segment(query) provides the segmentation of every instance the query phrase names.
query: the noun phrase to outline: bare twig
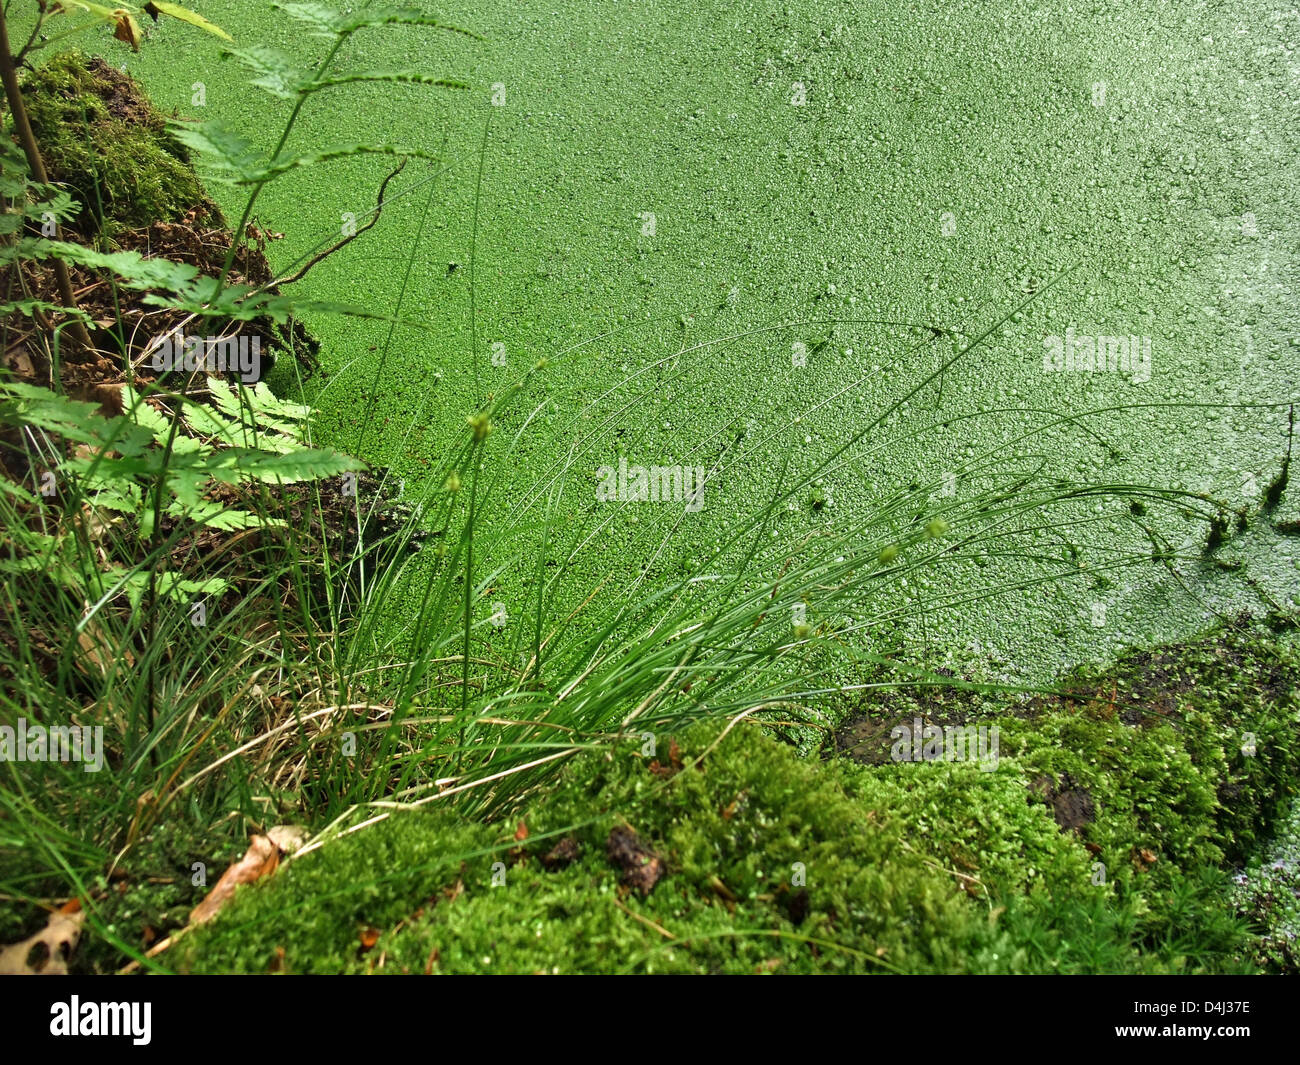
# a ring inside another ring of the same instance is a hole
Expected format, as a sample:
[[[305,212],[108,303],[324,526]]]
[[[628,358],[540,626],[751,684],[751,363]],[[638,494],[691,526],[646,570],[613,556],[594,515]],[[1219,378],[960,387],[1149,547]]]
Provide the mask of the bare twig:
[[[277,279],[266,287],[271,288],[294,283],[302,279],[313,266],[336,252],[375,225],[379,220],[385,200],[386,189],[391,181],[404,169],[408,160],[403,157],[397,167],[386,176],[379,188],[376,207],[369,221],[349,235],[311,258],[297,271],[291,275]]]
[[[28,163],[34,182],[48,186],[49,178],[27,114],[10,45],[3,7],[0,7],[0,79],[7,97],[14,126]],[[65,307],[75,312],[78,308],[66,263],[62,259],[53,258],[53,266],[60,297]],[[94,345],[82,321],[74,316],[68,324],[74,343],[88,352],[93,351]]]

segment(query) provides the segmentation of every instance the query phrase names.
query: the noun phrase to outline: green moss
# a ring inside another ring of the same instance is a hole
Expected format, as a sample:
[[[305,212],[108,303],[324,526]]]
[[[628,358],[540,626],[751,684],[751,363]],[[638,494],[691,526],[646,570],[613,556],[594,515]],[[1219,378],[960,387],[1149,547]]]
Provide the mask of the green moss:
[[[1231,626],[1208,638],[1150,652],[1133,653],[1105,673],[1080,674],[1068,685],[1069,695],[1044,717],[1030,716],[1009,727],[1012,749],[1023,749],[1026,763],[1047,773],[1069,772],[1093,791],[1104,813],[1088,836],[1105,846],[1124,840],[1134,847],[1146,847],[1175,865],[1238,863],[1259,846],[1296,789],[1300,763],[1295,731],[1300,707],[1296,686],[1300,665],[1293,650]]]
[[[901,840],[906,826],[872,812],[848,797],[832,777],[751,727],[741,727],[705,756],[702,765],[661,781],[631,745],[575,763],[556,791],[528,811],[524,819],[531,833],[524,855],[514,855],[513,822],[496,830],[462,825],[432,814],[411,813],[391,818],[293,863],[270,883],[247,892],[215,924],[184,941],[186,964],[205,970],[264,971],[278,945],[292,971],[359,970],[385,957],[385,970],[421,972],[436,949],[436,971],[685,972],[947,970],[962,969],[987,937],[985,920],[968,906],[948,876],[931,868]],[[605,857],[610,828],[624,821],[667,862],[667,874],[646,898],[619,890],[620,873]],[[562,870],[546,871],[539,860],[565,834],[581,847],[577,861]],[[681,737],[686,758],[706,752],[718,729],[707,724]],[[368,925],[386,931],[371,952],[359,954],[359,931]],[[492,886],[492,864],[505,861],[504,885]],[[799,862],[807,885],[794,883]],[[496,851],[481,849],[492,838]]]
[[[183,146],[167,131],[165,118],[148,103],[131,78],[102,61],[74,52],[62,53],[26,76],[22,85],[29,115],[51,181],[65,185],[82,207],[82,228],[88,232],[105,222],[128,228],[181,219],[192,206],[207,202]]]
[[[1297,661],[1293,651],[1234,626],[1198,641],[1129,655],[1109,670],[1079,672],[1059,695],[992,712],[1002,734],[999,771],[982,776],[970,765],[960,780],[943,764],[845,768],[856,795],[913,812],[938,860],[976,875],[1007,910],[1018,943],[1035,945],[1039,961],[1058,971],[1232,969],[1248,967],[1246,930],[1225,900],[1225,869],[1260,846],[1296,790]],[[1018,808],[1026,802],[1068,823],[1045,836]]]
[[[676,758],[661,738],[658,759],[683,768],[667,777],[631,744],[579,758],[548,794],[497,826],[460,821],[452,812],[407,811],[336,840],[240,895],[215,923],[181,940],[170,961],[192,970],[454,972],[874,972],[1171,972],[1251,970],[1249,936],[1225,897],[1225,857],[1257,837],[1294,781],[1292,659],[1283,649],[1231,632],[1203,642],[1129,659],[1104,675],[1073,677],[1070,696],[992,710],[986,720],[1002,729],[1000,760],[991,773],[970,762],[860,764],[810,762],[748,721],[720,738],[717,723],[700,724],[679,737]],[[645,899],[623,887],[605,845],[615,825],[627,825],[666,863],[666,873]],[[1091,796],[1089,820],[1064,831],[1040,792],[1045,778]],[[563,838],[578,844],[576,861],[552,870],[541,859]],[[1218,798],[1233,786],[1252,797],[1249,811]],[[1150,721],[1171,697],[1186,707],[1182,716]],[[1238,750],[1242,728],[1259,736],[1253,757]],[[1090,697],[1100,690],[1130,693],[1111,702]],[[367,951],[360,935],[369,928],[379,937]]]
[[[876,808],[891,810],[911,826],[928,858],[967,878],[968,893],[983,899],[998,899],[1045,884],[1088,882],[1087,852],[1058,828],[1042,804],[1028,802],[1025,772],[1020,766],[1003,760],[996,771],[984,772],[973,762],[904,763],[869,767],[846,764],[839,767],[847,791],[857,799]]]
[[[1266,852],[1262,853],[1233,878],[1232,898],[1238,910],[1248,916],[1260,932],[1255,955],[1257,960],[1272,971],[1295,972],[1300,969],[1300,892],[1296,889],[1297,873],[1300,868],[1300,802],[1294,802],[1284,825]]]
[[[74,974],[112,974],[130,960],[125,948],[141,950],[186,924],[193,908],[204,898],[222,871],[241,856],[249,843],[242,827],[231,818],[210,819],[178,808],[171,817],[150,827],[121,858],[121,840],[78,841],[80,846],[95,847],[95,854],[61,852],[59,856],[71,864],[97,867],[102,872],[72,886],[61,877],[32,874],[32,857],[22,848],[0,848],[0,882],[21,888],[29,899],[10,899],[0,909],[0,943],[14,943],[44,928],[49,918],[48,903],[77,894],[87,915],[86,933],[68,965]],[[205,876],[198,878],[195,863],[201,863]],[[30,898],[43,899],[47,905],[39,905]],[[84,810],[72,817],[85,817]],[[50,840],[56,847],[63,841]]]

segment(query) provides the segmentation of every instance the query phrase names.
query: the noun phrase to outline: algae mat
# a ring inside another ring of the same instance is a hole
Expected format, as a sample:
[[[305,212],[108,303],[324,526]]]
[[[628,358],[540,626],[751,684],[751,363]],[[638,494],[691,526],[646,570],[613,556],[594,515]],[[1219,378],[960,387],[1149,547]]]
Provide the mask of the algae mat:
[[[357,37],[342,55],[338,72],[405,67],[466,82],[467,90],[350,85],[308,104],[290,148],[369,138],[422,149],[442,162],[409,166],[378,226],[310,274],[308,292],[433,321],[431,332],[333,318],[315,322],[332,377],[312,394],[326,442],[391,466],[415,485],[431,478],[474,407],[544,355],[553,360],[495,438],[506,442],[526,423],[494,513],[523,512],[561,459],[568,471],[559,510],[590,546],[574,568],[595,576],[695,565],[736,516],[759,507],[779,468],[809,467],[1013,308],[1030,302],[890,419],[857,462],[827,478],[784,522],[829,522],[865,511],[900,484],[943,484],[965,461],[1056,414],[1119,407],[1089,419],[1104,447],[1075,432],[1038,432],[1019,451],[1074,479],[1179,486],[1254,508],[1287,451],[1286,408],[1221,405],[1277,403],[1297,392],[1295,52],[1300,16],[1282,4],[1044,3],[467,3],[436,9],[483,40],[395,27]],[[950,647],[1030,669],[1200,627],[1215,611],[1262,606],[1241,575],[1287,606],[1296,586],[1294,541],[1262,528],[1234,552],[1245,568],[1228,577],[1195,565],[1102,583],[1021,592],[931,621]],[[290,106],[246,86],[247,73],[185,27],[159,24],[152,47],[126,60],[162,108],[225,122],[271,148]],[[304,170],[266,192],[256,211],[265,228],[286,233],[271,255],[286,264],[372,207],[386,161],[353,159]],[[612,521],[594,518],[600,466],[713,464],[717,439],[749,438],[743,476],[711,483],[694,525],[664,554],[657,538],[684,515],[641,506]],[[243,43],[271,45],[307,63],[323,48],[266,4],[214,0],[202,9]],[[1089,373],[1066,361],[1100,352],[1114,369]],[[512,605],[527,594],[505,574],[496,593]],[[1205,532],[1190,525],[1167,533],[1189,549]],[[1102,526],[1083,546],[1102,555],[1114,548]]]

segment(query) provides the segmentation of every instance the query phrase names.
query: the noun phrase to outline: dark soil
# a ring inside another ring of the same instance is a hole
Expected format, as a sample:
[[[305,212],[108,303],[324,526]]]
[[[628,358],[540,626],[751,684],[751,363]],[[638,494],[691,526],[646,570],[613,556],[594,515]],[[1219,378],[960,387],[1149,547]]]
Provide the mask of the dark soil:
[[[610,862],[623,873],[619,881],[626,887],[636,891],[643,897],[647,897],[655,885],[665,874],[665,865],[663,859],[644,844],[633,830],[626,826],[618,825],[611,830],[607,843],[607,855]]]
[[[1095,819],[1095,809],[1092,797],[1088,790],[1079,785],[1066,773],[1059,782],[1045,775],[1036,778],[1030,785],[1031,793],[1043,799],[1052,809],[1054,818],[1062,830],[1077,830]]]

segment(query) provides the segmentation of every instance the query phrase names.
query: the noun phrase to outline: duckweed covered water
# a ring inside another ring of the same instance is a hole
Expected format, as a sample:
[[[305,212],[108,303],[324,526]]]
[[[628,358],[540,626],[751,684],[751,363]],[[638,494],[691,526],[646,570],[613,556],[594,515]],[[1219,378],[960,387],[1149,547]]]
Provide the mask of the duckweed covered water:
[[[1151,0],[1048,10],[1022,1],[911,4],[634,2],[519,4],[473,0],[445,12],[484,41],[393,27],[354,40],[339,70],[412,66],[469,83],[466,93],[356,84],[308,105],[293,145],[380,138],[440,156],[442,164],[409,166],[378,227],[311,273],[308,292],[432,321],[431,333],[337,318],[315,322],[331,378],[312,392],[325,442],[394,468],[415,492],[438,468],[469,412],[545,355],[551,362],[495,433],[487,459],[506,469],[485,521],[521,521],[508,546],[526,557],[557,462],[569,468],[556,509],[561,544],[589,546],[567,563],[575,603],[610,574],[619,589],[689,573],[735,522],[778,491],[777,471],[808,469],[1018,304],[1033,301],[871,434],[851,459],[781,513],[781,534],[858,518],[901,485],[938,483],[991,447],[1031,434],[1011,452],[1066,479],[1175,486],[1255,509],[1287,452],[1286,408],[1265,406],[1296,394],[1294,52],[1300,21],[1283,5],[1255,0],[1175,11]],[[1222,552],[1234,573],[1192,562],[1032,589],[924,616],[926,638],[956,657],[1022,675],[1202,627],[1215,613],[1268,607],[1244,577],[1275,602],[1294,606],[1297,549],[1261,522]],[[209,43],[163,21],[151,47],[126,61],[163,109],[220,118],[270,148],[287,114]],[[271,255],[286,264],[369,208],[389,162],[356,159],[304,171],[265,192],[257,212],[267,228],[287,234]],[[672,506],[601,509],[594,496],[599,466],[628,463],[721,466],[697,515]],[[1043,354],[1065,334],[1149,339],[1150,372],[1045,372]],[[268,44],[310,62],[321,48],[264,5],[213,0],[203,10],[243,42]],[[1142,539],[1123,510],[1084,531],[1042,530],[1041,554],[1099,565]],[[952,591],[1034,577],[1034,563],[992,559],[893,590],[912,609]],[[503,574],[491,596],[515,616],[526,611],[529,574]],[[1092,432],[1035,428],[1059,415],[1116,407],[1087,421]],[[1193,555],[1208,530],[1190,522],[1161,531]],[[691,523],[662,551],[658,541],[678,521]],[[193,106],[195,81],[204,82],[206,106]]]

